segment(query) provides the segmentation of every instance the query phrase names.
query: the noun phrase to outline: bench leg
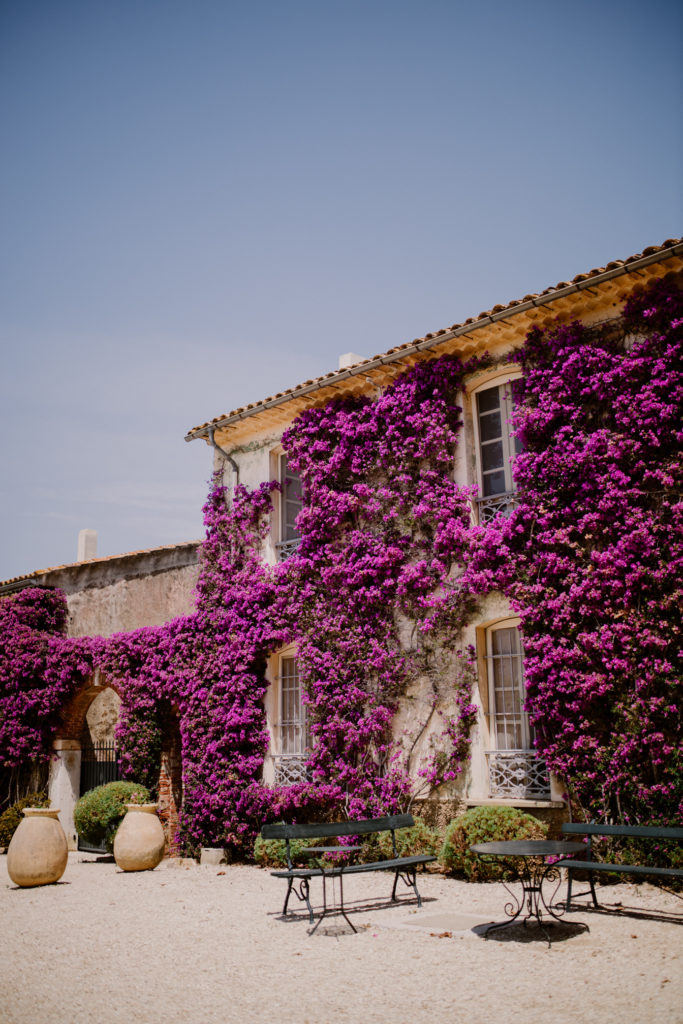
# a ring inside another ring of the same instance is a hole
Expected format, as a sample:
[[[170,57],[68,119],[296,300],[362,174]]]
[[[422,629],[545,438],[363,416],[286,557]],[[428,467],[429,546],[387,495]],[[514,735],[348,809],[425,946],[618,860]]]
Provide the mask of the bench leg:
[[[309,920],[312,925],[314,919],[312,907],[309,896],[309,884],[308,879],[301,879],[298,891],[294,884],[294,878],[287,878],[288,886],[282,914],[286,918],[288,904],[292,890],[300,901],[305,901],[309,914]]]
[[[416,883],[416,870],[414,867],[411,871],[401,873],[398,869],[395,874],[391,897],[391,901],[395,902],[397,900],[396,891],[399,878],[403,880],[406,885],[412,887],[415,893],[417,900],[418,908],[422,907],[422,901]]]
[[[594,907],[597,908],[599,906],[595,889],[593,873],[589,871],[589,891],[578,893],[577,896],[591,895]],[[572,888],[573,878],[571,869],[567,869],[568,884],[567,891],[567,895],[565,907],[566,912],[571,911]]]
[[[287,881],[287,891],[282,913],[283,917],[286,917],[288,904],[293,884],[293,879],[289,878]]]

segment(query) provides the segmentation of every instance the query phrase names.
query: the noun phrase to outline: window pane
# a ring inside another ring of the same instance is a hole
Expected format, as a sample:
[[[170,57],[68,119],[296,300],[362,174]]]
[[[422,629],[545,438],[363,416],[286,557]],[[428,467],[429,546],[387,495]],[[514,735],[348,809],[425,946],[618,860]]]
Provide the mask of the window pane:
[[[489,412],[499,409],[499,387],[491,387],[477,394],[478,409],[480,413]]]
[[[479,422],[480,428],[480,437],[482,442],[496,439],[502,436],[500,412],[496,412],[480,416]]]
[[[483,482],[483,491],[484,497],[488,497],[505,493],[506,491],[505,474],[503,469],[484,475]]]
[[[487,443],[481,446],[482,469],[485,472],[504,467],[503,445],[501,440]]]

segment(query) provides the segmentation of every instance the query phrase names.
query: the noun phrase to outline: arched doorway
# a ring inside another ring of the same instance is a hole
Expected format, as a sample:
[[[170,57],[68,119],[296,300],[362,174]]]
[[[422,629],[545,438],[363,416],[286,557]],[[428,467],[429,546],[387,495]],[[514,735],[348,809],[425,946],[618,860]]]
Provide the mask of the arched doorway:
[[[114,733],[123,697],[115,684],[105,680],[97,672],[78,689],[63,711],[53,745],[53,758],[50,769],[49,794],[52,806],[60,809],[59,817],[66,834],[70,849],[77,850],[78,840],[73,819],[73,810],[81,793],[118,777]],[[157,789],[160,816],[166,836],[166,853],[172,855],[177,852],[174,843],[182,800],[182,766],[180,733],[177,715],[170,705],[159,709],[162,729],[162,747]]]
[[[73,817],[73,810],[81,792],[101,783],[97,781],[82,788],[82,768],[100,758],[110,756],[94,749],[104,746],[108,738],[113,746],[114,730],[121,701],[121,697],[116,688],[103,680],[98,670],[77,691],[62,711],[61,719],[53,743],[53,757],[50,767],[48,788],[51,805],[59,809],[59,818],[67,837],[69,849],[77,850],[77,837]],[[111,761],[107,762],[106,769],[111,774]],[[93,772],[91,777],[98,778],[97,774]]]

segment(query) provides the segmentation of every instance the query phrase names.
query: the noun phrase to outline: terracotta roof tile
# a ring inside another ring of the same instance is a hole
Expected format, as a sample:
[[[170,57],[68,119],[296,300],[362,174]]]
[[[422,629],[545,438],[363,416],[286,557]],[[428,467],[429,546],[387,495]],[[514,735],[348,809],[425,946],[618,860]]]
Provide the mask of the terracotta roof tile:
[[[649,246],[642,251],[623,260],[614,260],[601,267],[577,274],[570,282],[563,281],[554,286],[550,286],[537,293],[528,293],[521,299],[516,299],[504,304],[498,304],[474,317],[469,317],[461,323],[454,323],[451,327],[428,333],[422,337],[391,348],[372,359],[377,359],[398,353],[406,349],[456,330],[505,311],[535,300],[580,283],[609,271],[618,269],[648,256],[654,255],[681,243],[681,238],[670,238],[659,246]],[[226,415],[222,415],[191,429],[186,436],[187,441],[199,432],[224,421],[263,407],[269,403],[293,394],[305,387],[313,387],[332,377],[336,377],[340,371],[332,371],[320,377],[308,380],[301,384],[258,402],[249,404],[234,410]],[[353,366],[359,366],[373,360],[365,359]]]
[[[165,545],[107,556],[93,558],[78,562],[68,563],[37,570],[0,581],[0,588],[26,580],[37,579],[50,573],[83,565],[108,562],[118,559],[138,556],[166,550],[187,547],[194,545],[198,546],[202,544],[202,540],[194,540],[175,544]]]

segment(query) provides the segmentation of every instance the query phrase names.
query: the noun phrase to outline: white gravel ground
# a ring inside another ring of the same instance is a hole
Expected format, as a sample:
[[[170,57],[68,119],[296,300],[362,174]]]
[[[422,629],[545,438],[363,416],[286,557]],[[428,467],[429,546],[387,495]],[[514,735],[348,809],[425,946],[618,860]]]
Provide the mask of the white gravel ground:
[[[72,854],[60,884],[33,889],[17,889],[7,877],[5,856],[0,857],[0,1024],[283,1024],[337,1024],[419,1024],[436,1021],[493,1024],[582,1021],[591,1024],[681,1024],[683,1020],[683,902],[648,885],[603,887],[599,893],[610,914],[584,911],[571,915],[572,926],[558,926],[551,946],[535,929],[514,928],[486,940],[474,929],[480,923],[501,919],[505,893],[502,886],[469,884],[430,874],[419,881],[425,904],[418,912],[406,888],[401,906],[388,906],[391,877],[380,873],[349,877],[344,892],[358,934],[353,934],[340,916],[326,918],[312,937],[305,914],[288,921],[279,919],[285,884],[261,869],[246,866],[202,867],[187,861],[166,861],[152,872],[122,874],[113,863],[83,854]],[[587,923],[591,931],[578,933],[573,924]]]

